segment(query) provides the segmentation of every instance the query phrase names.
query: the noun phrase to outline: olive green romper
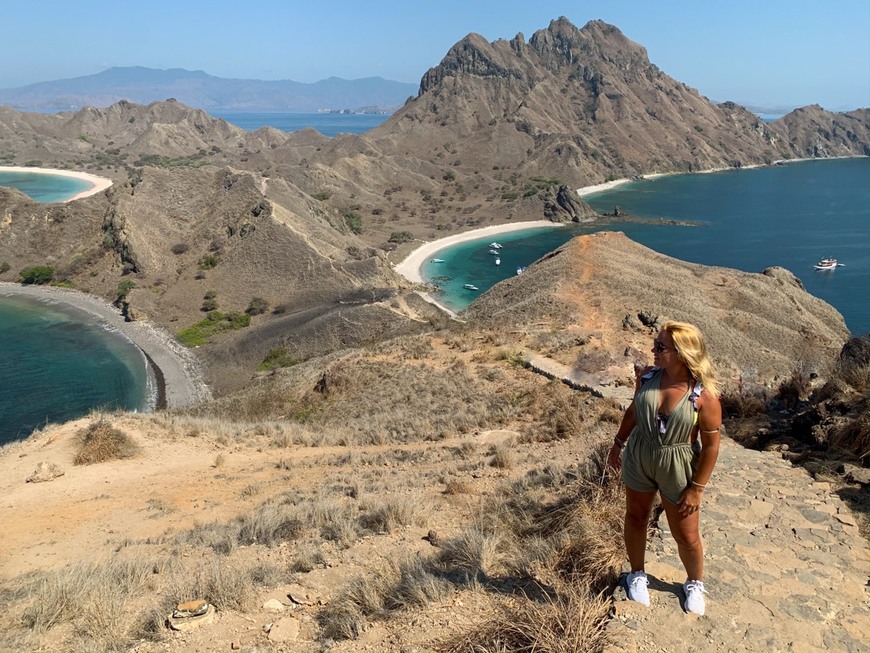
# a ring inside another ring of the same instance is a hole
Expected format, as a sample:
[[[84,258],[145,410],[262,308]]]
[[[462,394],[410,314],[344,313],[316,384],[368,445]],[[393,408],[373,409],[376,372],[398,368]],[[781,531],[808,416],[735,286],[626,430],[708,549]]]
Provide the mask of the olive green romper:
[[[635,396],[636,425],[630,434],[622,463],[622,476],[624,484],[633,490],[644,492],[659,491],[663,497],[673,503],[677,503],[681,494],[689,486],[698,462],[700,447],[699,441],[693,446],[691,442],[691,434],[697,419],[695,403],[702,387],[697,384],[682,397],[667,417],[656,414],[660,404],[660,388],[661,368],[654,368],[641,378],[641,385]]]

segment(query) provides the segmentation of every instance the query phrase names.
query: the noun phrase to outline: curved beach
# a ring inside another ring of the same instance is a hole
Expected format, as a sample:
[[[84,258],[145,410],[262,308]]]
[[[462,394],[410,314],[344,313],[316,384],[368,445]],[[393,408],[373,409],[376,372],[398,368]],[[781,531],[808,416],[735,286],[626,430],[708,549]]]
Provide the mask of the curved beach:
[[[210,399],[211,393],[203,378],[198,361],[192,353],[181,345],[171,334],[147,322],[125,322],[117,308],[101,299],[75,290],[55,287],[26,286],[0,281],[0,299],[5,296],[24,295],[48,303],[60,303],[68,305],[92,315],[124,335],[140,349],[151,366],[157,383],[158,408],[164,399],[166,408],[182,408]]]
[[[424,283],[421,273],[422,265],[437,252],[448,247],[472,240],[515,231],[544,227],[557,227],[563,225],[546,220],[539,220],[501,224],[471,230],[426,243],[414,250],[400,263],[395,266],[395,271],[413,283]],[[618,186],[633,181],[629,177],[608,182],[576,189],[577,195],[581,197],[612,189]],[[446,309],[428,296],[427,298],[431,301]],[[649,178],[661,175],[648,175]]]
[[[75,178],[91,184],[91,187],[80,192],[64,201],[69,202],[96,194],[109,188],[114,182],[110,179],[83,172],[67,170],[32,167],[12,166],[0,166],[0,172],[25,173],[30,173]]]

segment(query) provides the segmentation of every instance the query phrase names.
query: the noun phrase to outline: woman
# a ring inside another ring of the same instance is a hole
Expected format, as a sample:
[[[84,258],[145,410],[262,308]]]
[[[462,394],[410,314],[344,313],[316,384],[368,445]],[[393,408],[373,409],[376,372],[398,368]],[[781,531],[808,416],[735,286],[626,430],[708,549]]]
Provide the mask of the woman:
[[[621,464],[626,493],[625,543],[631,569],[626,579],[628,598],[649,606],[648,582],[644,569],[646,538],[650,515],[657,493],[661,494],[665,512],[687,575],[684,585],[686,611],[704,615],[703,548],[699,533],[699,511],[703,494],[717,460],[721,425],[721,407],[718,397],[718,389],[702,335],[695,325],[678,322],[667,322],[653,342],[654,366],[644,370],[638,379],[634,399],[624,415],[608,457],[608,466],[619,470],[621,449],[628,444]]]

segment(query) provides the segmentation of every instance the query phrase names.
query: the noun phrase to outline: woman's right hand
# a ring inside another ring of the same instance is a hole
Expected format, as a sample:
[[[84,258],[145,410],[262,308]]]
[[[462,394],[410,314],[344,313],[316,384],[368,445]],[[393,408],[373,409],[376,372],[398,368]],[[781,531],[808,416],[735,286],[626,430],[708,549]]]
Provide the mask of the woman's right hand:
[[[621,467],[621,459],[622,447],[615,442],[610,449],[607,458],[607,467],[612,470],[619,471]]]

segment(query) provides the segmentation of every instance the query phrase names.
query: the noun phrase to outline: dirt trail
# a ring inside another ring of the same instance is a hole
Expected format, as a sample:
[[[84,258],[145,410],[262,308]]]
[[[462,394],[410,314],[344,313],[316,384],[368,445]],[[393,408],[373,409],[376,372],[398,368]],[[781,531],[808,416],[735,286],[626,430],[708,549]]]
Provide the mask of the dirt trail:
[[[627,600],[622,586],[615,592],[615,617],[610,627],[618,642],[608,651],[714,651],[731,652],[786,651],[813,652],[820,651],[865,652],[870,638],[870,600],[867,587],[870,574],[870,548],[859,532],[855,515],[826,482],[814,482],[809,474],[772,454],[745,449],[726,438],[702,507],[701,530],[706,552],[706,616],[698,617],[683,612],[681,584],[686,578],[664,516],[648,548],[646,569],[650,577],[650,608]]]

